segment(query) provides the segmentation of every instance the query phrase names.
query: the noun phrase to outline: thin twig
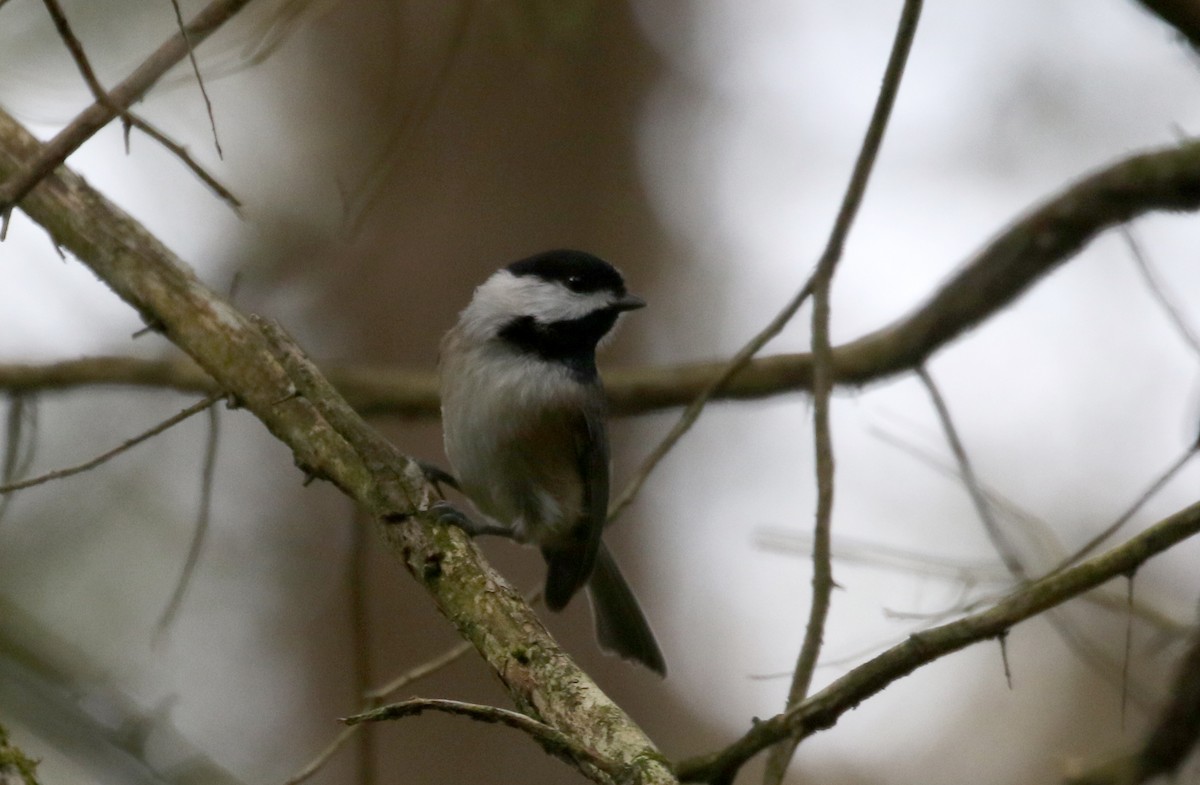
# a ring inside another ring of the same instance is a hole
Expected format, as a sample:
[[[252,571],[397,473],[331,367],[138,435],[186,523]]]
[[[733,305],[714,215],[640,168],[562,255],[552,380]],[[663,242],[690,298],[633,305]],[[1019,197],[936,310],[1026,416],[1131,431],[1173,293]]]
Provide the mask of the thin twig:
[[[351,512],[352,519],[353,539],[350,557],[349,584],[347,596],[351,628],[353,685],[355,696],[366,696],[370,689],[371,677],[371,628],[368,601],[367,571],[369,554],[367,542],[369,519],[357,510]],[[373,734],[366,732],[357,734],[358,743],[355,764],[358,773],[354,780],[357,785],[373,785],[375,777]],[[367,698],[368,709],[379,706],[379,701]],[[353,728],[348,727],[338,734],[339,739]],[[333,747],[330,755],[338,748]]]
[[[990,509],[1004,518],[1006,528],[1015,524],[1026,539],[1033,541],[1033,547],[1040,552],[1048,552],[1054,560],[1062,557],[1066,550],[1056,534],[1046,521],[1021,506],[994,487],[984,482],[982,478],[976,477],[976,486],[983,494]],[[871,426],[867,432],[885,444],[899,450],[922,465],[942,476],[962,482],[961,465],[943,460],[941,456],[882,428]]]
[[[987,495],[973,468],[943,397],[928,370],[923,365],[918,367],[917,374],[926,388],[933,403],[944,432],[959,467],[959,474],[990,540],[1013,577],[1023,582],[1029,579],[1030,573],[1004,529],[996,519]],[[1109,676],[1105,667],[1108,661],[1087,636],[1061,612],[1048,612],[1046,617],[1054,629],[1073,652],[1102,675]],[[1124,671],[1116,683],[1121,692],[1123,706],[1127,703],[1129,693],[1127,675]],[[1006,657],[1008,653],[1002,648],[1002,655]]]
[[[696,422],[705,407],[731,378],[743,368],[761,348],[782,330],[811,293],[813,284],[811,278],[763,330],[756,335],[731,358],[691,401],[668,433],[643,461],[631,479],[611,506],[609,511],[608,524],[614,522],[632,502],[654,469]]]
[[[97,101],[81,113],[0,184],[0,212],[7,213],[84,142],[118,115],[120,108],[126,108],[141,98],[160,77],[247,4],[251,0],[214,0],[180,31],[165,42],[122,82],[108,93],[109,101]],[[5,234],[0,230],[0,240]]]
[[[78,70],[97,101],[108,100],[107,93],[99,81],[84,51],[82,43],[74,33],[66,16],[57,0],[42,0],[60,36],[76,64]],[[126,111],[117,107],[118,112],[123,115]]]
[[[1014,565],[1026,570],[1004,528],[995,518],[994,508],[997,498],[1013,519],[1026,522],[1045,545],[1053,544],[1053,557],[1058,559],[1063,550],[1047,524],[986,488],[974,472],[945,402],[929,374],[922,366],[917,370],[933,401],[944,432],[955,456],[958,469],[954,473],[964,484],[995,548],[1002,554],[1009,554],[1009,558],[1003,560],[1007,573],[1019,580],[1026,580],[1026,574],[1014,572]],[[1126,678],[1103,651],[1063,612],[1057,610],[1046,613],[1046,619],[1067,646],[1078,658],[1128,696],[1132,695]],[[934,459],[888,435],[880,433],[879,438],[906,451],[927,465],[948,474]],[[1131,696],[1140,709],[1146,706],[1139,692]],[[1094,593],[1088,595],[1088,601],[1103,605],[1103,600]]]
[[[137,445],[163,432],[196,414],[210,407],[224,397],[223,393],[211,395],[187,408],[140,434],[124,442],[115,448],[83,463],[76,466],[57,470],[38,476],[0,486],[0,494],[7,494],[85,472],[106,462]]]
[[[842,535],[833,548],[833,558],[840,563],[857,564],[872,568],[922,576],[973,586],[981,583],[1011,586],[1010,576],[991,561],[967,561]],[[754,545],[779,553],[812,556],[812,538],[807,532],[765,527],[754,531]]]
[[[342,719],[348,725],[397,719],[420,714],[425,711],[437,711],[467,717],[481,722],[502,724],[521,731],[529,736],[547,752],[572,764],[585,763],[620,782],[623,766],[602,756],[594,750],[587,748],[560,731],[525,714],[502,708],[442,699],[423,699],[415,698]]]
[[[165,148],[183,162],[185,166],[218,196],[236,211],[241,207],[240,201],[210,173],[193,158],[185,147],[177,143],[156,127],[130,110],[116,105],[100,83],[83,48],[82,43],[74,33],[65,14],[57,0],[43,0],[46,7],[59,33],[95,100],[107,105],[121,117],[126,126],[126,153],[129,153],[128,128],[135,127]]]
[[[409,670],[387,683],[377,688],[368,691],[363,695],[367,700],[376,702],[384,700],[410,684],[443,668],[462,658],[471,648],[469,643],[463,642],[448,649],[441,654]]]
[[[991,507],[1003,513],[1005,524],[1018,523],[1024,527],[1027,535],[1037,539],[1038,545],[1062,562],[1057,569],[1079,560],[1083,555],[1069,562],[1062,555],[1065,551],[1049,524],[977,478],[978,485],[984,493]],[[872,428],[871,433],[885,443],[902,451],[922,464],[944,476],[961,479],[961,470],[943,462],[928,452],[881,428]],[[1154,626],[1165,636],[1176,639],[1189,634],[1193,627],[1177,621],[1149,605],[1135,604],[1134,611],[1141,620]],[[1086,595],[1083,600],[1109,611],[1124,612],[1127,606],[1126,597],[1103,591],[1096,591]],[[768,540],[767,544],[782,549],[801,547],[789,545],[784,538],[795,536],[778,533]],[[1003,579],[998,576],[989,578],[983,568],[978,568],[980,577],[987,580],[1008,582],[1011,574],[1005,569]],[[1075,643],[1066,636],[1066,625],[1055,624],[1055,628],[1063,633],[1069,647],[1077,649]],[[943,570],[950,569],[949,562],[935,561],[929,563],[936,570],[940,565]],[[889,566],[880,555],[875,555],[877,566]],[[1079,652],[1084,660],[1089,659],[1084,652]],[[960,608],[955,612],[964,612],[970,608]],[[872,563],[863,557],[863,563]]]
[[[365,705],[361,711],[365,712],[377,708],[385,700],[407,686],[450,665],[465,656],[473,647],[469,642],[464,641],[448,649],[441,654],[412,668],[381,686],[364,692]],[[283,785],[299,785],[322,769],[336,753],[362,729],[363,725],[352,725],[343,729],[313,758],[283,783]],[[535,605],[541,598],[541,588],[526,593],[525,598],[530,605]]]
[[[808,622],[787,701],[789,707],[798,704],[808,692],[820,653],[834,585],[831,560],[831,536],[835,465],[829,416],[833,376],[832,344],[829,336],[831,283],[846,241],[863,199],[897,96],[922,10],[922,0],[906,0],[897,28],[878,97],[834,225],[814,275],[812,328],[814,441],[818,495],[814,529],[812,593]],[[764,784],[781,784],[800,737],[795,735],[771,751],[764,776]]]
[[[1124,730],[1129,700],[1129,680],[1133,643],[1133,626],[1134,585],[1136,572],[1132,572],[1126,576],[1127,586],[1127,605],[1123,655],[1121,670],[1121,697],[1120,708],[1121,726]]]
[[[363,711],[369,711],[379,706],[382,700],[406,686],[460,659],[473,649],[471,643],[463,641],[440,655],[411,669],[382,687],[367,691],[364,696],[368,702]],[[298,785],[311,777],[321,770],[343,746],[357,736],[364,726],[360,725],[351,725],[342,729],[325,747],[300,769],[285,781],[282,785]]]
[[[1058,571],[1078,562],[1089,554],[1117,532],[1136,515],[1149,500],[1183,469],[1200,450],[1200,445],[1195,445],[1190,447],[1147,487],[1145,491],[1111,524],[1088,540],[1085,544],[1054,567],[1053,571]]]
[[[170,598],[165,606],[157,624],[157,635],[161,636],[169,629],[176,617],[199,560],[210,525],[213,494],[213,484],[219,439],[219,408],[209,407],[209,427],[204,456],[201,480],[200,501],[190,546],[185,562]]]
[[[316,755],[300,769],[284,781],[283,785],[297,785],[307,780],[323,769],[326,765],[343,746],[358,735],[362,728],[361,724],[343,727],[334,738]]]
[[[9,395],[10,403],[6,419],[5,434],[6,441],[2,465],[0,465],[0,484],[9,484],[26,475],[32,465],[36,453],[37,439],[37,409],[36,400],[20,393]],[[3,520],[14,496],[5,494],[0,497],[0,521]],[[23,451],[23,445],[28,445]]]
[[[994,513],[955,427],[947,405],[936,384],[923,364],[916,369],[917,376],[925,387],[933,404],[948,443],[959,467],[962,480],[988,536],[1009,572],[1020,580],[1026,580],[1029,576],[1027,569],[1009,538],[995,518]]]
[[[434,74],[421,82],[425,87],[396,122],[387,124],[393,130],[368,168],[369,174],[350,192],[343,195],[343,224],[350,236],[358,235],[367,217],[380,198],[384,185],[394,173],[399,155],[411,148],[409,141],[428,118],[445,92],[452,71],[457,66],[466,50],[467,36],[476,7],[473,3],[466,3],[461,6],[449,37],[447,52]]]
[[[212,103],[206,89],[194,51],[194,47],[189,35],[178,0],[170,0],[174,10],[178,29],[187,47],[187,53],[195,78],[204,101],[212,133],[215,149],[219,158],[223,160],[223,152],[219,140]]]
[[[1182,309],[1172,299],[1162,283],[1130,226],[1126,225],[1120,228],[1120,232],[1128,247],[1151,294],[1159,304],[1182,339],[1199,358],[1200,356],[1200,338],[1189,324]]]

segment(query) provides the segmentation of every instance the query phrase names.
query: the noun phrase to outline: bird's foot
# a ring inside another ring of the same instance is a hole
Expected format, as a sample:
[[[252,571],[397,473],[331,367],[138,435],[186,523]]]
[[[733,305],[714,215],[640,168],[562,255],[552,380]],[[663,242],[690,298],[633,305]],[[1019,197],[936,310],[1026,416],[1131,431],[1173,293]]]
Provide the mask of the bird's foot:
[[[462,530],[472,538],[484,535],[502,536],[511,538],[512,534],[511,529],[489,521],[482,522],[474,520],[447,502],[442,500],[431,505],[430,510],[436,517],[437,521],[442,525],[453,526]]]

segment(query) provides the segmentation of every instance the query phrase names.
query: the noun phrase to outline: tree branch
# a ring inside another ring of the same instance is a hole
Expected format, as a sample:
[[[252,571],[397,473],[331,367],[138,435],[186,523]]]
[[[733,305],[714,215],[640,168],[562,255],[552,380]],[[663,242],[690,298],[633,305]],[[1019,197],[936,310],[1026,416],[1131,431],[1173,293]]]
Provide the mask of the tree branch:
[[[11,481],[0,485],[0,495],[6,495],[21,490],[87,472],[167,430],[198,413],[210,408],[222,397],[219,393],[214,393],[150,428],[126,440],[116,447],[77,465],[52,471],[35,477]]]
[[[58,0],[42,0],[61,38],[75,62],[80,73],[96,101],[110,107],[124,122],[126,155],[129,153],[129,129],[135,127],[160,144],[174,155],[220,198],[236,211],[241,207],[240,201],[223,185],[197,162],[183,146],[175,142],[153,125],[127,108],[115,104],[99,81],[86,55],[81,42],[74,33]]]
[[[118,115],[119,111],[138,101],[163,74],[189,54],[191,47],[198,45],[247,4],[251,0],[214,0],[182,29],[163,44],[122,82],[109,92],[106,101],[98,100],[82,112],[44,146],[30,147],[17,166],[5,166],[0,184],[0,213],[5,214],[89,138]]]
[[[832,348],[830,340],[830,299],[832,280],[854,220],[858,212],[892,112],[915,36],[922,8],[922,0],[906,0],[897,27],[878,97],[834,225],[813,277],[812,346],[813,370],[813,418],[817,497],[814,527],[810,611],[786,703],[789,708],[801,702],[808,692],[818,661],[835,585],[832,570],[832,520],[835,490],[835,459],[830,418],[830,408],[832,389]],[[801,737],[795,735],[779,743],[769,754],[763,781],[765,785],[781,784]]]
[[[361,723],[391,720],[420,714],[430,710],[468,717],[477,721],[502,724],[527,734],[549,754],[572,764],[582,761],[607,776],[595,778],[597,782],[624,781],[625,772],[623,768],[604,758],[595,751],[581,746],[573,740],[557,730],[524,714],[501,708],[442,699],[423,699],[415,698],[348,717],[342,721],[353,727]]]
[[[1078,181],[1013,223],[935,291],[926,302],[892,324],[832,350],[832,378],[835,385],[858,388],[912,370],[944,346],[1005,308],[1042,278],[1067,261],[1104,230],[1154,211],[1195,211],[1200,208],[1200,140],[1126,158]],[[186,361],[141,361],[128,358],[101,358],[48,365],[0,365],[0,389],[15,391],[58,390],[93,384],[116,384],[172,388],[204,392],[217,389],[201,370]],[[689,404],[728,366],[724,361],[642,369],[615,369],[604,374],[614,413],[632,415]],[[329,374],[359,412],[414,417],[437,417],[436,381],[432,373],[348,365]],[[809,353],[776,355],[751,361],[714,395],[724,399],[755,399],[812,389],[812,358]],[[12,151],[11,121],[0,125],[0,148]],[[13,163],[0,161],[0,177],[15,170]]]
[[[970,645],[1005,634],[1013,626],[1119,576],[1131,573],[1152,557],[1200,532],[1200,503],[1196,503],[1150,527],[1121,545],[1077,566],[1024,585],[987,610],[912,635],[908,639],[855,668],[788,712],[757,723],[750,732],[720,752],[682,761],[675,769],[681,781],[719,782],[760,751],[795,733],[803,738],[834,725],[841,715],[923,665]]]

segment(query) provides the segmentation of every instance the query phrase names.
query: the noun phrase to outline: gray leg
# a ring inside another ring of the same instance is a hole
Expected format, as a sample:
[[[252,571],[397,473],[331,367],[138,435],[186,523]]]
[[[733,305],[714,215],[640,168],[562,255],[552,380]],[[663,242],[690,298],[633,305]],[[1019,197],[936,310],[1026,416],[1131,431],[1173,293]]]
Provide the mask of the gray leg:
[[[457,490],[461,490],[457,480],[453,475],[434,464],[421,460],[417,460],[416,462],[429,482],[437,487],[438,491],[442,492],[441,486],[447,486]]]

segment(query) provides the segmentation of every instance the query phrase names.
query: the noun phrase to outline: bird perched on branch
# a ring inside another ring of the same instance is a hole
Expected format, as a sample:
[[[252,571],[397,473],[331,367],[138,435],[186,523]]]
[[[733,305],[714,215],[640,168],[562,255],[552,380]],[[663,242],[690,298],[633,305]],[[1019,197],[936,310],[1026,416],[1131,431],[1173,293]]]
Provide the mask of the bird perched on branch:
[[[591,600],[600,647],[665,675],[665,660],[639,605],[602,540],[609,502],[609,449],[605,419],[606,400],[595,362],[595,350],[623,312],[644,307],[644,301],[627,292],[622,275],[604,260],[580,251],[554,250],[517,261],[497,271],[475,290],[472,300],[442,341],[440,363],[441,399],[445,450],[461,490],[490,521],[478,523],[443,503],[438,510],[443,519],[473,534],[496,534],[539,547],[548,566],[544,597],[550,610],[560,611],[585,585]]]

